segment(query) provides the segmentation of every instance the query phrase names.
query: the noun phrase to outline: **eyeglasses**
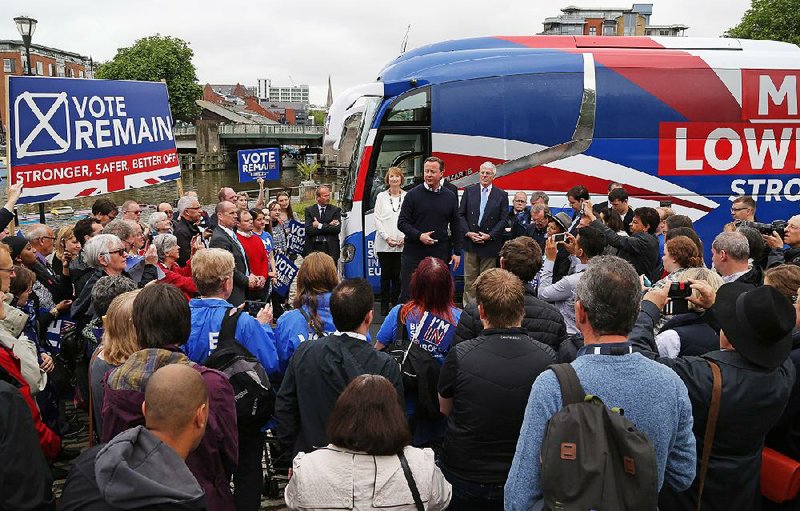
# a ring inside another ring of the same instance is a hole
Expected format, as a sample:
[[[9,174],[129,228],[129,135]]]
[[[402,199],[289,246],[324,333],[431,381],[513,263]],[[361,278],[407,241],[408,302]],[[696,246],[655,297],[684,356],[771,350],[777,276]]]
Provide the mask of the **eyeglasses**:
[[[0,268],[0,271],[7,272],[10,274],[10,273],[14,273],[15,271],[14,267],[9,267],[11,268]]]
[[[186,207],[185,210],[197,210],[201,209],[201,206],[197,206],[199,207]]]
[[[127,250],[125,248],[121,248],[116,250],[106,252],[102,253],[106,255],[116,254],[122,256],[126,254]]]
[[[744,210],[748,210],[752,208],[749,207],[743,207],[735,208],[737,207],[732,207],[731,210],[732,213]]]
[[[43,240],[50,240],[54,241],[58,238],[54,237],[46,236],[42,236],[36,239]]]

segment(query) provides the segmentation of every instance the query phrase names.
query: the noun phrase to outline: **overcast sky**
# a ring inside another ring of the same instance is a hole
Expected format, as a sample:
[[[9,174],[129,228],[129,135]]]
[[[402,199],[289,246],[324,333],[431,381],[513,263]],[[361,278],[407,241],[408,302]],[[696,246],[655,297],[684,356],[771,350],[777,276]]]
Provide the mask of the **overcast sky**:
[[[92,56],[96,62],[112,59],[118,48],[132,45],[136,39],[158,33],[181,38],[189,42],[195,54],[194,61],[200,83],[239,83],[255,86],[258,78],[269,78],[277,85],[300,84],[310,84],[312,103],[323,104],[327,93],[327,78],[331,76],[334,95],[353,85],[373,81],[382,67],[398,55],[407,26],[411,25],[407,49],[443,40],[492,35],[530,35],[541,31],[543,18],[559,14],[559,9],[571,3],[584,7],[609,6],[630,7],[633,2],[594,0],[555,1],[459,0],[408,0],[398,3],[370,0],[308,0],[293,2],[263,1],[147,0],[1,0],[8,19],[0,25],[0,39],[19,39],[12,17],[23,14],[39,20],[34,42]],[[651,20],[653,24],[685,23],[691,27],[686,34],[695,37],[718,37],[727,29],[737,24],[750,4],[750,0],[655,0]]]

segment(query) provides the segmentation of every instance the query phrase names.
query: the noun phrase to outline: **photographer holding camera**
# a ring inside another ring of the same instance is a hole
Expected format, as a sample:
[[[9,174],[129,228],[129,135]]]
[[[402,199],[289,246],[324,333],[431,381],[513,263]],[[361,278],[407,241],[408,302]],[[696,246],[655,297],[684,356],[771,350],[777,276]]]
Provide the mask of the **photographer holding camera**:
[[[701,462],[714,382],[713,373],[718,372],[721,388],[719,413],[713,433],[701,504],[704,509],[760,509],[761,498],[759,486],[762,451],[765,436],[779,419],[787,403],[793,383],[795,370],[789,355],[792,347],[792,331],[795,325],[796,313],[791,302],[772,286],[755,287],[738,282],[724,284],[716,292],[706,281],[690,280],[690,286],[696,293],[687,300],[706,309],[705,320],[714,322],[720,329],[719,349],[701,356],[680,356],[673,359],[657,356],[658,349],[653,334],[653,327],[659,318],[668,298],[669,288],[653,289],[644,296],[636,324],[629,337],[635,350],[672,368],[684,381],[691,401],[697,450],[697,464]],[[665,485],[660,494],[658,508],[663,511],[698,508],[699,476],[689,489],[681,492]]]
[[[591,201],[585,200],[583,214],[592,221],[590,225],[604,233],[607,244],[619,249],[619,256],[632,264],[636,270],[637,274],[646,276],[652,282],[658,281],[661,273],[661,265],[659,259],[659,241],[654,234],[660,222],[660,217],[655,209],[647,207],[638,208],[634,210],[634,217],[631,223],[631,236],[621,236],[598,220],[593,210]]]
[[[767,266],[769,268],[782,264],[790,263],[793,264],[800,264],[800,215],[795,215],[789,219],[785,226],[783,235],[778,231],[773,231],[771,235],[762,233],[763,238],[770,249]],[[783,246],[788,244],[789,248]]]

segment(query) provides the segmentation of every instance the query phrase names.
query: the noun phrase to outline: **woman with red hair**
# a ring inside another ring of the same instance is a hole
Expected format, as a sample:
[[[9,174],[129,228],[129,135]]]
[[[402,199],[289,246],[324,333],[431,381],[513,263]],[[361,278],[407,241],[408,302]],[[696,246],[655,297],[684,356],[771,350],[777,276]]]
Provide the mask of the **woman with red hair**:
[[[427,257],[418,266],[411,278],[409,289],[409,299],[407,303],[393,306],[377,334],[376,349],[381,350],[403,339],[409,339],[424,349],[441,366],[450,348],[462,310],[455,307],[453,278],[448,265],[438,258]],[[435,444],[443,435],[446,422],[442,416],[421,418],[416,415],[419,396],[424,395],[424,391],[406,389],[406,411],[411,423],[411,428],[414,433],[414,446],[423,446]],[[398,328],[402,330],[398,336]]]

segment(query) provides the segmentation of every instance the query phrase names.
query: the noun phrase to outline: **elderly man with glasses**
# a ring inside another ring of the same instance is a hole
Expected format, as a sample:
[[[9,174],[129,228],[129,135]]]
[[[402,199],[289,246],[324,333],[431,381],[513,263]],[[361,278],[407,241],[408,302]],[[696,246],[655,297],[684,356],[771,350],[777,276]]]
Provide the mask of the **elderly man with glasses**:
[[[123,203],[122,208],[123,220],[130,220],[138,222],[140,220],[142,211],[140,206],[138,202],[133,200],[128,200]]]
[[[54,251],[55,234],[49,226],[42,224],[35,224],[27,229],[25,236],[36,255],[36,262],[28,267],[36,274],[36,281],[33,287],[33,291],[39,298],[42,307],[52,308],[57,303],[70,298],[72,294],[71,282],[68,276],[56,275],[48,259]]]
[[[777,232],[773,232],[772,235],[762,235],[770,249],[770,253],[768,259],[768,267],[773,267],[782,264],[800,264],[800,215],[795,215],[788,220],[782,238]],[[784,247],[788,244],[788,248]]]

